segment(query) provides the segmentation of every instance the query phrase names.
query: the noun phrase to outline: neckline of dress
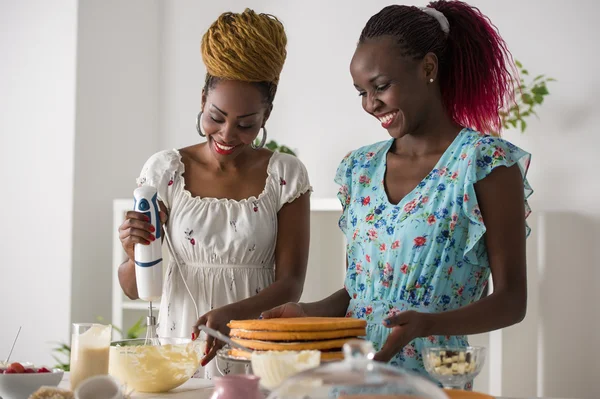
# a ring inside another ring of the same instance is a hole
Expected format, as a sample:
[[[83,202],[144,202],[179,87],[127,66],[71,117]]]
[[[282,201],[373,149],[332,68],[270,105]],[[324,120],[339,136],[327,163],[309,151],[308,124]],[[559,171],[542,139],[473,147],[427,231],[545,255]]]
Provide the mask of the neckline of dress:
[[[267,176],[263,190],[258,196],[252,196],[239,200],[227,198],[203,197],[199,196],[195,196],[188,190],[187,190],[184,176],[185,170],[185,165],[182,161],[182,156],[179,150],[174,148],[173,151],[177,154],[179,166],[181,170],[182,186],[182,192],[190,199],[197,202],[232,204],[245,204],[260,201],[267,193],[267,191],[273,177],[272,168],[274,160],[277,155],[275,150],[269,159],[267,167]]]
[[[417,185],[395,204],[390,201],[388,193],[385,187],[385,177],[387,170],[387,155],[391,148],[394,141],[394,139],[389,140],[381,155],[383,159],[383,166],[381,176],[381,183],[386,203],[388,206],[399,207],[406,203],[407,199],[414,197],[416,190],[419,189],[433,172],[438,169],[445,160],[450,152],[455,146],[464,133],[468,131],[468,128],[462,128],[458,133],[451,143],[444,151],[434,166]]]

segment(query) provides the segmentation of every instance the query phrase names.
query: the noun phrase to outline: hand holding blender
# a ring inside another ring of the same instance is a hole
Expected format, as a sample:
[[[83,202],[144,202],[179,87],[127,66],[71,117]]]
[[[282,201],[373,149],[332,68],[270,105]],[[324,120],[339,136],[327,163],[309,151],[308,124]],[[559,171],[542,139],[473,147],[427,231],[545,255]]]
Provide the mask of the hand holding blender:
[[[126,220],[119,230],[122,244],[130,260],[135,262],[135,276],[138,298],[149,302],[149,314],[147,318],[147,344],[159,344],[155,331],[156,321],[152,313],[152,301],[158,301],[162,294],[163,277],[162,258],[162,239],[164,233],[169,251],[179,269],[180,266],[171,243],[165,226],[167,215],[160,210],[160,205],[158,201],[156,187],[145,185],[134,190],[134,210],[127,213]],[[183,282],[194,305],[197,317],[199,318],[197,305],[184,279]]]
[[[135,271],[138,295],[140,299],[149,302],[149,313],[147,320],[146,345],[160,344],[156,332],[156,320],[153,314],[152,302],[159,300],[162,294],[163,277],[162,256],[162,226],[156,188],[149,186],[140,186],[134,192],[134,211],[143,215],[150,225],[150,230],[154,231],[154,239],[147,244],[137,243],[134,247],[134,253]]]
[[[160,299],[162,292],[163,277],[162,258],[162,237],[163,231],[161,227],[167,218],[166,214],[160,210],[156,189],[151,186],[140,186],[134,192],[134,210],[127,213],[125,221],[119,230],[121,243],[129,258],[134,264],[137,298],[149,302],[149,314],[147,318],[147,344],[157,343],[155,330],[156,322],[152,312],[152,302]]]

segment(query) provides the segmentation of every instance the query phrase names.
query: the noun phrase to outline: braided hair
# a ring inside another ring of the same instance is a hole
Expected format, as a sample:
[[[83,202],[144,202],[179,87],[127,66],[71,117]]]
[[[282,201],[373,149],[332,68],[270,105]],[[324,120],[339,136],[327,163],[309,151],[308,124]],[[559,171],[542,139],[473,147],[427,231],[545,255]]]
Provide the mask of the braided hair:
[[[360,36],[359,43],[385,35],[393,36],[397,41],[402,55],[417,60],[421,59],[428,53],[434,53],[439,61],[439,83],[444,106],[454,122],[460,125],[472,127],[484,133],[500,132],[502,126],[499,111],[505,107],[507,103],[514,101],[513,75],[516,76],[516,69],[506,44],[491,21],[477,8],[456,0],[440,0],[429,3],[427,12],[415,6],[393,5],[384,8],[369,19]]]

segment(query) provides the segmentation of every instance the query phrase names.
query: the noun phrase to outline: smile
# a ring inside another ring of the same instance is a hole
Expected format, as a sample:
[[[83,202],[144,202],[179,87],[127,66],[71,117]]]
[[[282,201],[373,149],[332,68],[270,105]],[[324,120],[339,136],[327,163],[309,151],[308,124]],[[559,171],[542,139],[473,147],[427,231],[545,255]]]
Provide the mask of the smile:
[[[237,146],[227,146],[229,145],[222,144],[216,141],[214,141],[216,151],[221,154],[224,155],[228,155],[232,153]]]
[[[398,113],[398,111],[395,111],[376,116],[379,121],[381,122],[382,126],[382,127],[386,128],[390,127]]]

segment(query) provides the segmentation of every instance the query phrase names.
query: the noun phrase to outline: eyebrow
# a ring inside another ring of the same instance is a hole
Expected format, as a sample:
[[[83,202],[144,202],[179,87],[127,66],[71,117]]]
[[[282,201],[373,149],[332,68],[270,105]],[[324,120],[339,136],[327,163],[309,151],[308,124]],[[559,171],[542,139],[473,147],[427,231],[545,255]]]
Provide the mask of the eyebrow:
[[[385,77],[385,75],[380,73],[380,74],[377,75],[373,77],[369,80],[369,83],[372,83],[378,79],[382,77]],[[354,83],[354,87],[358,90],[361,87],[355,84]]]
[[[217,110],[222,114],[225,116],[228,116],[228,114],[222,110],[220,109],[215,105],[211,103],[211,106],[215,108]],[[247,117],[252,116],[258,114],[258,112],[256,112],[252,113],[243,115],[237,117],[238,119]]]

